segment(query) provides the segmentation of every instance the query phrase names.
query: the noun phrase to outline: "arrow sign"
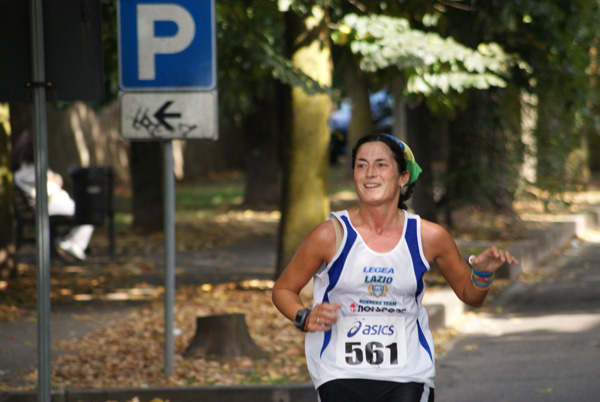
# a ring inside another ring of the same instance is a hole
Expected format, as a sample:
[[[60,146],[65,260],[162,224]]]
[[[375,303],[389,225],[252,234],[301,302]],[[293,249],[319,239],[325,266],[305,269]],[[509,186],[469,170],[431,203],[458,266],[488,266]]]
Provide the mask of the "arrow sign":
[[[160,123],[162,125],[169,131],[174,132],[174,127],[165,121],[166,118],[181,118],[181,113],[166,113],[166,109],[174,102],[172,101],[166,101],[161,107],[154,115],[154,116]]]
[[[217,126],[217,91],[210,92],[165,92],[155,93],[121,92],[120,97],[120,114],[121,138],[128,140],[194,139],[218,139]],[[169,119],[177,119],[175,122]]]

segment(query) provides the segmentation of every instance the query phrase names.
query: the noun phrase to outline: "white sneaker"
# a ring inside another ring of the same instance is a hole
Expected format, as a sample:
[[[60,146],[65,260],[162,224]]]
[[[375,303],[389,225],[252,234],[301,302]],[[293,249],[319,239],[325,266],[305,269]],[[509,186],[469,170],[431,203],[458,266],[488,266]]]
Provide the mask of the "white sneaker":
[[[68,240],[58,242],[58,246],[61,250],[75,258],[83,262],[86,258],[85,252],[76,244]]]

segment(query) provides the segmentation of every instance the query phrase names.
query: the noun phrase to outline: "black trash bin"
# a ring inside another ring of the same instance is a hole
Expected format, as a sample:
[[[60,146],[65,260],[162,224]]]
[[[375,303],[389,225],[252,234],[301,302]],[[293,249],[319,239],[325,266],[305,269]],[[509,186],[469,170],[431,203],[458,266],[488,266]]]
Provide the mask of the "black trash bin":
[[[75,213],[74,220],[76,224],[83,224],[102,225],[110,209],[109,200],[110,183],[109,181],[112,177],[112,171],[110,168],[98,167],[90,167],[86,168],[80,167],[74,167],[68,170],[73,182],[73,196],[75,203]]]

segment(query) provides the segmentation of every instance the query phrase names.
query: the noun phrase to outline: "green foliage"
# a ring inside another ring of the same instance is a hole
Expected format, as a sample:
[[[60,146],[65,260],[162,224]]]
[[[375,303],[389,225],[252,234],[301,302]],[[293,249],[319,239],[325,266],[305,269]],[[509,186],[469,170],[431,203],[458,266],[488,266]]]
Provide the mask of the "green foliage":
[[[275,43],[282,37],[284,28],[281,16],[273,2],[263,2],[255,1],[245,2],[234,0],[216,2],[217,44],[218,48],[217,57],[219,96],[219,108],[223,123],[227,124],[236,121],[240,121],[242,116],[252,113],[255,99],[272,99],[274,94],[272,85],[265,85],[271,74],[262,57],[264,53],[262,43],[266,42],[270,44]]]
[[[593,130],[593,114],[590,108],[596,103],[590,84],[591,75],[589,54],[600,25],[600,17],[597,0],[554,1],[536,0],[512,0],[500,2],[476,1],[470,3],[471,9],[467,11],[448,7],[439,23],[440,32],[470,46],[476,46],[480,41],[499,42],[507,52],[517,54],[531,68],[526,71],[515,69],[511,79],[512,84],[537,96],[537,141],[538,175],[536,185],[552,193],[562,191],[575,177],[568,175],[568,160],[575,150],[582,146],[582,133]],[[492,131],[497,124],[492,120],[490,126],[480,124],[480,129],[487,133]]]
[[[292,65],[291,61],[281,55],[274,46],[265,42],[260,42],[263,53],[259,55],[265,64],[269,66],[270,70],[274,77],[291,86],[297,86],[302,88],[308,95],[313,95],[325,93],[333,97],[337,96],[330,87],[323,85]]]
[[[598,134],[598,90],[590,85],[590,79],[598,73],[590,68],[590,46],[598,36],[600,24],[599,0],[510,0],[499,2],[474,0],[466,4],[458,2],[423,2],[414,0],[345,2],[341,0],[220,0],[216,3],[217,21],[219,108],[223,124],[242,121],[243,117],[252,112],[257,100],[272,100],[275,96],[272,79],[302,87],[310,94],[326,92],[333,97],[332,91],[295,69],[285,55],[285,13],[295,13],[301,16],[311,15],[316,6],[327,8],[331,16],[332,38],[339,48],[349,48],[362,58],[361,66],[365,71],[378,72],[372,75],[380,83],[399,70],[406,76],[406,94],[425,98],[432,112],[457,109],[469,103],[469,88],[484,89],[512,85],[537,94],[540,98],[538,137],[541,155],[549,160],[542,162],[540,178],[553,188],[569,181],[565,173],[569,155],[580,145],[582,132]],[[102,0],[107,92],[110,100],[118,94],[117,59],[116,1]],[[335,60],[336,70],[341,71],[342,62],[339,58]]]
[[[381,15],[363,16],[351,14],[343,18],[343,23],[334,36],[334,40],[341,45],[349,42],[353,52],[362,56],[361,65],[362,70],[374,72],[393,66],[404,73],[407,80],[406,93],[429,95],[436,91],[446,94],[452,91],[461,92],[469,88],[486,89],[492,87],[505,87],[507,78],[511,69],[517,62],[516,58],[505,53],[498,43],[480,44],[475,51],[450,38],[444,38],[436,33],[411,29],[409,20]]]
[[[279,11],[283,13],[288,12],[293,12],[298,15],[304,18],[311,14],[315,11],[315,7],[323,9],[327,8],[332,7],[331,0],[276,0],[278,7]]]
[[[514,1],[509,9],[516,16],[509,44],[519,51],[533,68],[531,90],[539,97],[538,124],[536,132],[538,151],[538,181],[537,185],[552,195],[565,190],[582,179],[582,171],[573,170],[572,158],[581,146],[584,133],[596,132],[593,109],[597,103],[597,90],[590,85],[597,73],[591,69],[590,50],[599,33],[600,17],[597,0],[577,0],[552,2],[538,1]]]
[[[331,89],[322,86],[312,78],[294,68],[290,60],[284,56],[284,35],[285,31],[284,16],[277,7],[277,3],[273,1],[250,1],[226,0],[217,2],[218,78],[221,116],[231,116],[236,120],[252,112],[256,99],[274,99],[274,85],[265,85],[272,77],[291,86],[300,86],[309,94],[321,93],[325,92],[331,94]]]

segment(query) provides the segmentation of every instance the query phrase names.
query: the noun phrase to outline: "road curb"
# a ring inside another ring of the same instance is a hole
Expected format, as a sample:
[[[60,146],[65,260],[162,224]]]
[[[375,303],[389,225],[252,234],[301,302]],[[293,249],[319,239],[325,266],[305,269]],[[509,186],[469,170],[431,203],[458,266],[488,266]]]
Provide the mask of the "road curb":
[[[251,401],[278,402],[316,402],[316,393],[312,384],[303,384],[301,385],[254,386],[236,386],[228,387],[224,386],[202,387],[160,387],[143,389],[139,388],[89,389],[56,391],[52,392],[51,402],[100,402],[113,401],[124,402],[137,397],[140,402],[147,402],[157,398],[172,402],[195,402],[199,401],[208,402],[247,402]],[[37,402],[37,392],[24,391],[0,394],[0,402]]]

